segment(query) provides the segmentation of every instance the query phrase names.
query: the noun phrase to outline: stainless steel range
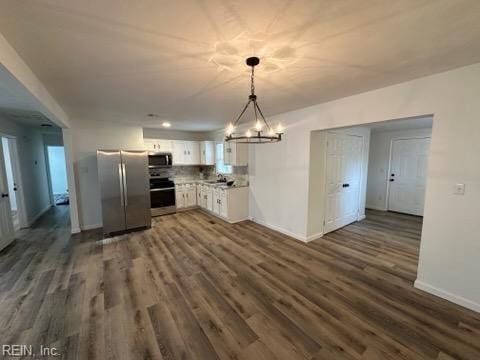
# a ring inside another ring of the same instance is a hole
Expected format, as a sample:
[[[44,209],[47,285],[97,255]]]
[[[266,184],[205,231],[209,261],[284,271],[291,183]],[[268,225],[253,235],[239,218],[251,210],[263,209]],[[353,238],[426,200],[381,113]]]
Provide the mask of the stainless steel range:
[[[157,216],[176,212],[175,193],[175,185],[173,181],[168,178],[164,177],[154,176],[150,176],[150,188],[151,210],[151,216]]]

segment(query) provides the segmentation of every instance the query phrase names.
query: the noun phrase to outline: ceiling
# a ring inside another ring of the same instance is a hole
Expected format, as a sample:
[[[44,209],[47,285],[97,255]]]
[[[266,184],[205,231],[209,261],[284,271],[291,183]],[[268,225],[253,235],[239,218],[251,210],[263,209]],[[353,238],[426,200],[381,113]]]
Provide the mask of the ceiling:
[[[25,110],[33,111],[37,110],[38,105],[35,101],[32,95],[22,86],[17,79],[13,77],[9,71],[3,66],[0,63],[0,108],[20,109]]]
[[[37,111],[22,110],[7,108],[0,108],[0,120],[4,119],[27,126],[34,127],[40,129],[43,131],[50,131],[54,129],[60,132],[60,128],[41,113]]]
[[[139,124],[153,129],[166,120],[172,121],[172,129],[202,131],[218,129],[238,115],[249,93],[249,75],[242,59],[251,55],[259,55],[263,61],[256,70],[256,87],[260,105],[267,116],[319,103],[480,61],[480,0],[296,0],[180,0],[139,0],[131,2],[112,0],[81,1],[71,0],[38,0],[34,1],[0,0],[0,31],[71,117]],[[146,117],[151,112],[159,117]]]

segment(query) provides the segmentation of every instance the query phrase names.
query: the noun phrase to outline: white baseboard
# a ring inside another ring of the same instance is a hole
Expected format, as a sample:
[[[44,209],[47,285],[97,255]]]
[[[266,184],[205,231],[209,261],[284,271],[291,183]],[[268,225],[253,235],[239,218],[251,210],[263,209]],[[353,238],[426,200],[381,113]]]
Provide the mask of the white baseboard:
[[[464,307],[469,309],[480,313],[480,304],[456,295],[423,282],[417,279],[414,284],[414,287],[421,290],[439,297],[447,300]]]
[[[324,236],[323,232],[320,232],[315,234],[308,236],[307,235],[306,242],[309,242],[320,238]]]
[[[370,205],[366,204],[365,208],[368,209],[376,210],[381,211],[387,211],[387,208],[374,205]]]
[[[44,214],[53,206],[49,204],[48,206],[43,209],[36,215],[31,219],[30,219],[27,221],[28,225],[28,227],[30,227]]]
[[[233,224],[248,220],[250,219],[247,217],[244,218],[242,218],[231,221],[223,218],[220,219],[222,219],[229,222],[229,223]]]
[[[90,225],[82,225],[81,227],[81,231],[85,231],[90,230],[101,228],[103,227],[103,224],[92,224]]]
[[[284,229],[277,226],[266,223],[253,218],[250,218],[250,220],[258,224],[266,227],[275,231],[277,231],[283,234],[291,237],[297,240],[304,242],[308,242],[312,240],[307,239],[305,236],[299,235]]]
[[[81,232],[81,231],[80,227],[76,227],[71,229],[71,234],[76,234]]]

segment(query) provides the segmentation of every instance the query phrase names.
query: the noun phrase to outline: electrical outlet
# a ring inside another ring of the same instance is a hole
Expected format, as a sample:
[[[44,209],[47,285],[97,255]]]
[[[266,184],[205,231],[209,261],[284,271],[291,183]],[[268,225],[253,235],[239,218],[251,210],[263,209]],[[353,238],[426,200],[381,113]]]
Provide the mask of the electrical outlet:
[[[455,186],[454,193],[456,195],[464,195],[465,193],[465,184],[461,183],[457,183]]]

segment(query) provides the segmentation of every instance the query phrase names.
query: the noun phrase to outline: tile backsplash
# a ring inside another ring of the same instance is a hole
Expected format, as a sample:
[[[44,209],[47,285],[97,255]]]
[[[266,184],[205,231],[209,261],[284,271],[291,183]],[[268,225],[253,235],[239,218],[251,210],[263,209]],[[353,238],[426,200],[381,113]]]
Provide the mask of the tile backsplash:
[[[204,165],[200,166],[173,166],[172,168],[164,169],[157,169],[155,175],[180,180],[207,179],[211,179],[216,177],[215,166],[207,166]],[[243,183],[248,182],[248,166],[232,166],[232,174],[226,175],[227,179],[235,179],[235,180]]]

